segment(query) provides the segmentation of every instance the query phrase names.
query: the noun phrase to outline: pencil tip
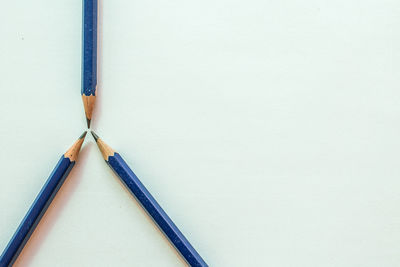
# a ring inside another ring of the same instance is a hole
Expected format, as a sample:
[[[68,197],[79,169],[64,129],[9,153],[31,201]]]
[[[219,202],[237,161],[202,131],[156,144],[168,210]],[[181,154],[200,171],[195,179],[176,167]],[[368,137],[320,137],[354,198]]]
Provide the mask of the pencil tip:
[[[98,137],[100,136],[96,136],[98,135],[92,131],[91,132],[92,135],[96,141],[96,143],[102,154],[104,159],[108,162],[110,156],[113,156],[115,153],[113,149],[106,144],[105,144],[103,140]]]
[[[86,131],[78,138],[80,139],[84,139],[86,137],[87,133],[87,131]]]
[[[82,94],[82,98],[84,106],[85,113],[87,120],[87,125],[89,129],[90,127],[90,122],[92,118],[92,114],[96,97],[97,96],[91,95],[87,96],[84,94]]]
[[[99,137],[96,133],[95,134],[92,130],[91,133],[96,142],[98,142],[96,141],[100,138]]]
[[[87,133],[87,131],[85,131],[79,138],[70,148],[64,155],[65,158],[69,158],[71,162],[73,162],[77,160],[80,150],[84,141],[84,139]]]

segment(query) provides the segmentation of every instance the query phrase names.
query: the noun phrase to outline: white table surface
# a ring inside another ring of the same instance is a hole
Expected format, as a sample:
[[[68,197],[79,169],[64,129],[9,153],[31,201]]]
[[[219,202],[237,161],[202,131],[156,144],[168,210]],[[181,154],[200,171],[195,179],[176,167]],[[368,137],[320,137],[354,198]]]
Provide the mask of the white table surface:
[[[308,0],[265,1],[261,0],[145,1],[100,1],[99,70],[98,99],[93,121],[93,129],[125,158],[142,181],[210,266],[266,266],[289,267],[329,266],[400,267],[400,122],[400,15],[400,1]],[[0,8],[0,163],[0,251],[4,248],[59,158],[86,127],[80,95],[81,55],[81,0],[2,1]],[[181,259],[104,162],[92,138],[88,136],[77,164],[14,266],[185,266]]]

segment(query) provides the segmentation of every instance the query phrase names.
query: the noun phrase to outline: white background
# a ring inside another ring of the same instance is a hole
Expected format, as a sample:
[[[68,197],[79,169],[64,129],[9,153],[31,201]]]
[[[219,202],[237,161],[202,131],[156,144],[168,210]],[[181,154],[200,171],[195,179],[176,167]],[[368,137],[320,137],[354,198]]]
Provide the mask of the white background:
[[[99,42],[99,87],[93,127],[103,139],[121,154],[193,245],[211,266],[248,266],[307,267],[312,266],[385,267],[400,266],[400,126],[399,122],[400,106],[400,2],[396,0],[319,0],[263,0],[143,1],[100,1]],[[86,127],[80,94],[81,56],[81,0],[0,1],[0,163],[0,251],[4,248],[58,160]],[[15,266],[185,266],[181,259],[104,162],[92,138],[88,136],[77,164],[20,256]]]

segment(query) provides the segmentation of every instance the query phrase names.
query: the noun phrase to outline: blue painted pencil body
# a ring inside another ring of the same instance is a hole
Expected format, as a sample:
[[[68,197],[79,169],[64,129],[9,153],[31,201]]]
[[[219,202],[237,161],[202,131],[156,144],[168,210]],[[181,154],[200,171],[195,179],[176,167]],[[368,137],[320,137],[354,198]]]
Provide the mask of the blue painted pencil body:
[[[82,71],[82,83],[81,94],[88,96],[92,95],[95,96],[97,83],[97,36],[98,0],[83,0],[83,38]]]
[[[56,194],[64,182],[69,173],[76,162],[71,162],[69,158],[62,156],[45,184],[25,216],[0,258],[0,267],[11,266],[22,250],[28,240]]]
[[[113,156],[109,156],[106,161],[109,165],[120,178],[127,188],[133,194],[143,207],[156,223],[184,258],[190,266],[208,266],[198,253],[192,246],[165,212],[129,167],[117,152]]]
[[[96,98],[97,80],[97,30],[98,8],[98,0],[83,0],[83,32],[82,72],[82,81],[81,94],[83,102],[87,123],[88,128],[90,128],[91,120]]]
[[[86,131],[81,136],[61,158],[47,180],[28,211],[2,254],[0,257],[0,267],[12,266],[19,255],[43,216],[62,185],[70,172],[74,166],[86,134]]]

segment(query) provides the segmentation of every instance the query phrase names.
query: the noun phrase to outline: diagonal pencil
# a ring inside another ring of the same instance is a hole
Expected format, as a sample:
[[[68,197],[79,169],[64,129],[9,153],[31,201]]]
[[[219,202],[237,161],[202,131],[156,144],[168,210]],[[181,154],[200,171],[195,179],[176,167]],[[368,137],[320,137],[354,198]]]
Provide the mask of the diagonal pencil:
[[[70,172],[74,166],[79,154],[83,142],[87,132],[84,132],[81,136],[65,154],[61,157],[53,171],[23,219],[4,251],[0,257],[0,267],[12,266],[24,247],[49,206],[54,198]]]
[[[165,212],[137,177],[118,153],[116,152],[106,144],[92,131],[92,134],[106,162],[117,175],[128,189],[135,197],[157,225],[183,257],[190,266],[202,266],[200,267],[208,266],[198,253],[192,246]]]
[[[98,0],[83,0],[83,31],[82,72],[82,84],[81,93],[86,116],[87,124],[88,128],[90,128],[90,123],[92,118],[92,114],[95,103],[96,98],[97,80],[97,30],[98,8]]]

